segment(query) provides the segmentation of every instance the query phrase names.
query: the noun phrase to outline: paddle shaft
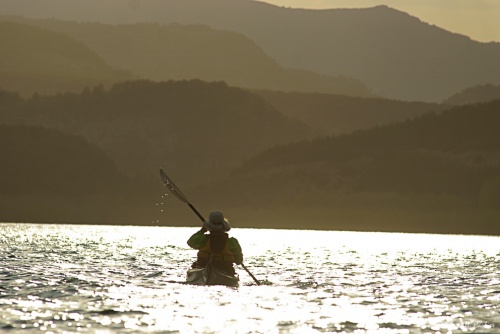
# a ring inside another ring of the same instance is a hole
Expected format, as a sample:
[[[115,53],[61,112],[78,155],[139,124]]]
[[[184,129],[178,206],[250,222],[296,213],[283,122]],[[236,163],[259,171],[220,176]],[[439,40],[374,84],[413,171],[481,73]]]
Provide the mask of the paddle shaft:
[[[242,262],[241,265],[248,274],[250,275],[257,285],[260,285],[260,283],[254,276],[247,268]]]
[[[190,203],[186,197],[180,190],[166,174],[161,168],[160,170],[160,174],[164,183],[169,190],[179,199],[183,202],[187,204],[192,210],[200,219],[203,222],[205,222],[205,219],[194,206],[194,205]],[[258,285],[260,285],[260,283],[254,276],[247,268],[242,262],[241,265],[244,269],[252,278],[256,283]]]
[[[200,219],[203,222],[205,222],[205,219],[192,204],[188,202],[187,205],[188,203],[188,205]]]

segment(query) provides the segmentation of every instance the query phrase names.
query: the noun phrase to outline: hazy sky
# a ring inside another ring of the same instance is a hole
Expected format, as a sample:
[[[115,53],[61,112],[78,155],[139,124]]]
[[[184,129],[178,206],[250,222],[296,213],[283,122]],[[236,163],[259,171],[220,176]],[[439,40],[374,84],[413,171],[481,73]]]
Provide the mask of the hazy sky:
[[[500,0],[260,0],[262,1],[281,6],[303,8],[315,8],[319,9],[330,8],[348,8],[369,7],[384,4],[390,7],[398,9],[417,17],[425,22],[433,24],[450,31],[466,35],[475,40],[487,42],[492,41],[500,42]]]

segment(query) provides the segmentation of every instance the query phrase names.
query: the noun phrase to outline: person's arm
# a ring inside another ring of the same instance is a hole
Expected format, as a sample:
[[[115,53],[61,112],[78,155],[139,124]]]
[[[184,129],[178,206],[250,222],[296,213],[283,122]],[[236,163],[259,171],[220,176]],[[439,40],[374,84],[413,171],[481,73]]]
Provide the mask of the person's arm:
[[[204,233],[207,231],[204,227],[194,234],[188,239],[187,244],[192,248],[197,249],[201,249],[206,243],[209,237]]]
[[[233,254],[235,258],[235,263],[239,265],[240,264],[242,264],[243,260],[243,256],[241,247],[237,239],[232,237],[228,240],[229,242],[229,244],[228,245],[230,250]]]

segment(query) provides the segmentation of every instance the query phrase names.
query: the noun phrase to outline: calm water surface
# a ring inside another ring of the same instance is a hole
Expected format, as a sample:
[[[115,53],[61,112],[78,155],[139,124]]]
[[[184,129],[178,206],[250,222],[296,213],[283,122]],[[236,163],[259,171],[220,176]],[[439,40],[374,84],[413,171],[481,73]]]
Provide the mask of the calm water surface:
[[[237,288],[219,287],[197,287],[183,284],[186,272],[197,252],[187,247],[186,240],[198,228],[0,224],[0,331],[7,332],[100,333],[315,333],[323,332],[354,333],[500,333],[500,237],[381,233],[337,232],[285,230],[234,229],[232,235],[239,239],[244,251],[246,267],[264,284],[256,286],[251,277],[240,268],[241,286]]]

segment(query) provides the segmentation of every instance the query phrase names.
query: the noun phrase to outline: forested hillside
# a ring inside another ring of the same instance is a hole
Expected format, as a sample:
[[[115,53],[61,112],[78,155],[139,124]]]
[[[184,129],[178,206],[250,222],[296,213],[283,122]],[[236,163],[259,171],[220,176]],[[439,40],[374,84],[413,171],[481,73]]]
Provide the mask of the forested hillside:
[[[116,218],[112,211],[123,209],[114,205],[120,197],[132,191],[132,185],[118,171],[113,161],[101,150],[90,144],[82,137],[66,134],[57,130],[51,130],[40,127],[14,126],[0,125],[0,155],[2,159],[0,166],[0,219],[4,221],[15,220],[28,221],[95,222],[109,222]]]
[[[282,226],[300,227],[300,221],[306,219],[317,228],[363,229],[372,228],[376,230],[429,231],[439,232],[450,231],[468,233],[479,230],[483,233],[500,233],[498,204],[500,200],[500,101],[455,108],[439,114],[430,113],[402,123],[382,126],[349,134],[328,137],[277,147],[254,157],[221,184],[209,186],[221,190],[222,201],[247,208],[246,214],[238,218],[251,221],[259,215],[282,215],[272,218],[282,222]],[[200,187],[197,196],[203,198],[207,193],[207,189]],[[245,188],[244,194],[237,191]]]
[[[323,134],[336,134],[347,133],[357,130],[394,122],[400,122],[425,113],[444,110],[446,106],[432,103],[399,101],[379,98],[363,98],[332,94],[308,93],[291,93],[259,90],[253,92],[262,97],[283,114],[301,121]]]
[[[239,226],[452,233],[500,234],[500,99],[496,99],[500,75],[500,43],[481,43],[426,23],[406,13],[383,6],[361,9],[315,10],[283,8],[252,0],[143,0],[139,1],[63,0],[3,0],[0,5],[0,153],[5,162],[0,166],[0,220],[184,225],[196,220],[183,202],[168,197],[157,172],[162,166],[203,213],[220,208]],[[449,96],[442,104],[415,101],[440,101]]]
[[[456,105],[472,104],[475,103],[486,102],[500,99],[500,85],[485,84],[487,85],[482,85],[470,87],[459,92],[451,96],[442,102],[445,104]]]
[[[69,93],[50,96],[39,96],[15,102],[17,98],[5,93],[0,96],[0,104],[10,103],[11,107],[0,110],[0,122],[11,124],[21,124],[42,126],[59,129],[67,133],[82,135],[90,142],[105,150],[115,162],[120,170],[147,183],[156,185],[158,180],[157,169],[163,165],[177,175],[185,186],[192,186],[226,173],[228,168],[235,167],[244,160],[261,151],[277,145],[310,137],[312,131],[300,122],[283,116],[262,99],[241,89],[229,87],[224,83],[209,83],[195,81],[153,83],[148,81],[139,81],[117,84],[108,90],[99,87],[76,94]]]
[[[75,221],[75,214],[84,221],[95,220],[148,224],[167,219],[167,224],[181,224],[193,218],[187,208],[176,201],[166,201],[163,213],[154,204],[165,192],[158,175],[158,168],[163,167],[202,212],[222,207],[242,226],[283,227],[303,228],[306,220],[308,228],[467,233],[500,233],[498,225],[500,194],[500,101],[459,107],[436,113],[426,113],[403,122],[382,125],[342,134],[312,139],[317,131],[278,112],[265,98],[222,83],[194,81],[156,83],[139,81],[116,84],[110,89],[96,87],[80,94],[70,93],[24,99],[14,93],[0,92],[0,123],[16,126],[2,142],[17,143],[3,149],[2,155],[19,159],[7,164],[2,175],[17,176],[3,179],[3,195],[8,206],[19,211],[27,197],[34,203],[50,194],[50,203],[40,202],[49,211],[42,214],[33,207],[39,216],[53,219],[56,206],[64,205],[67,221]],[[392,118],[406,104],[383,103]],[[98,197],[94,202],[72,200],[75,189],[87,198]],[[20,125],[41,126],[60,130],[55,136],[48,130],[24,128]],[[34,177],[36,169],[48,174],[32,183],[24,181]],[[349,100],[345,107],[359,103],[353,110],[362,110],[363,101]],[[67,134],[83,136],[87,141],[66,139]],[[434,109],[442,107],[423,104],[418,107]],[[105,187],[113,190],[111,195],[102,195]],[[79,212],[85,205],[90,210],[88,214]],[[327,106],[332,100],[322,95]],[[373,109],[383,114],[383,106]],[[100,148],[89,148],[86,141]],[[298,95],[291,94],[298,104]]]

